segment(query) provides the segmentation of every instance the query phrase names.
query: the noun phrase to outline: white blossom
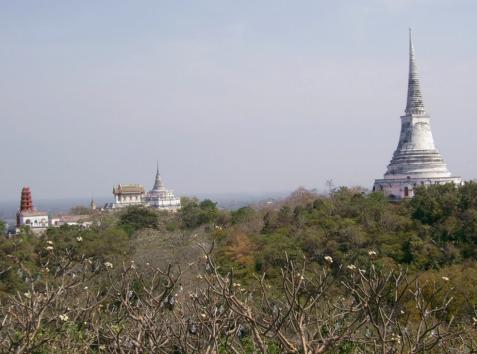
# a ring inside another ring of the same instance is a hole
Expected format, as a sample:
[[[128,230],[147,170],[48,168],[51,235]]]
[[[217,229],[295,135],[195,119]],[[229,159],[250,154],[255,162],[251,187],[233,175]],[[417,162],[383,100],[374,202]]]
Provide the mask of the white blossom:
[[[77,242],[82,242],[83,240],[84,239],[80,236],[79,236],[77,237],[76,238]]]
[[[331,256],[325,256],[324,259],[331,264],[332,262],[333,264],[333,260]]]
[[[113,264],[110,262],[106,262],[105,261],[104,266],[108,268],[113,268]]]
[[[396,334],[392,334],[391,336],[391,340],[397,343],[398,344],[402,343],[401,342],[401,338],[400,336]]]
[[[51,251],[55,248],[52,246],[48,246],[44,248],[48,251]]]
[[[447,277],[445,276],[444,276],[442,276],[442,280],[447,281],[451,280]]]
[[[369,256],[372,257],[377,255],[377,252],[373,250],[369,250],[368,253]]]
[[[347,268],[348,269],[352,271],[356,270],[357,268],[355,265],[351,264],[352,265],[348,265]]]
[[[69,317],[65,314],[61,314],[63,315],[59,315],[59,319],[64,322],[68,321],[69,319]]]

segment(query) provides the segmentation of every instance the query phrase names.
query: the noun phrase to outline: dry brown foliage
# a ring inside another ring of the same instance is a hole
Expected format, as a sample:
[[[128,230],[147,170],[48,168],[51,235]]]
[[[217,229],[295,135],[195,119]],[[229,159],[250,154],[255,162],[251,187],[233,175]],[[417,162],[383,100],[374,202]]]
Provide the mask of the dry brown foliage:
[[[211,251],[204,249],[199,272],[195,275],[199,284],[190,291],[185,290],[180,281],[184,272],[179,266],[162,269],[146,263],[140,269],[134,262],[118,265],[108,263],[100,264],[88,258],[74,263],[67,255],[58,256],[52,251],[39,276],[31,276],[29,291],[6,298],[0,305],[0,350],[4,352],[25,353],[84,353],[97,352],[142,353],[146,352],[163,353],[323,353],[341,350],[350,353],[378,353],[470,352],[476,348],[467,330],[447,317],[447,308],[452,301],[451,292],[442,294],[443,287],[435,282],[430,292],[416,279],[409,279],[405,271],[378,271],[371,256],[370,265],[364,270],[352,265],[340,267],[341,276],[337,276],[331,269],[332,259],[327,257],[328,266],[309,269],[306,260],[297,264],[289,260],[282,270],[281,285],[278,289],[270,287],[265,274],[257,278],[256,288],[245,288],[234,279],[233,273],[223,274],[212,258]],[[442,300],[437,305],[432,298],[438,294]],[[414,306],[415,311],[410,311],[410,305]]]

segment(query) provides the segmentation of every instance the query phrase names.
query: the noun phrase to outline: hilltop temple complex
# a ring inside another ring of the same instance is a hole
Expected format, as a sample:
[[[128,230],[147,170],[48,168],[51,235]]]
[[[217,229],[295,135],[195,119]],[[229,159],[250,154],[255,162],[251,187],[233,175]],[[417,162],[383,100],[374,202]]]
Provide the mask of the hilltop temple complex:
[[[420,83],[416,65],[414,48],[410,30],[409,39],[409,71],[407,101],[405,115],[401,117],[401,132],[397,148],[394,153],[383,179],[378,179],[374,181],[373,191],[382,191],[391,199],[398,200],[404,198],[410,198],[414,196],[414,189],[420,185],[443,184],[452,183],[458,185],[462,184],[462,178],[452,176],[443,158],[436,148],[434,142],[430,122],[430,117],[425,111],[420,87]]]
[[[106,209],[113,209],[137,205],[147,206],[153,208],[162,210],[175,211],[181,208],[181,199],[175,196],[172,190],[167,190],[164,185],[158,167],[157,168],[153,189],[146,193],[143,186],[138,184],[119,184],[113,187],[113,194],[115,199],[114,203],[106,205]]]
[[[29,228],[34,234],[41,234],[46,231],[50,227],[59,227],[65,225],[72,226],[76,226],[84,228],[90,228],[93,224],[93,219],[91,215],[75,215],[61,214],[49,216],[48,212],[36,210],[33,205],[30,187],[26,186],[22,188],[21,196],[20,207],[16,215],[16,230],[12,230],[12,234],[20,232],[20,228],[23,227]]]

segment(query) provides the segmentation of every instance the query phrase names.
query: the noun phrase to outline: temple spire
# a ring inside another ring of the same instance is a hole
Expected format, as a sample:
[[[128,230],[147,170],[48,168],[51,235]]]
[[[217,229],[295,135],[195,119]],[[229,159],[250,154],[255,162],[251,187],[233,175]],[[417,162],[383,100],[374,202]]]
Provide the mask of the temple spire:
[[[415,61],[415,53],[413,44],[412,39],[412,31],[413,30],[409,29],[409,71],[408,86],[407,103],[405,111],[406,115],[426,115],[424,107],[422,95],[420,87],[419,76],[417,72],[417,67]]]
[[[163,185],[161,177],[159,171],[159,166],[157,161],[157,167],[155,181],[153,188],[154,191],[160,190],[164,189],[164,185]]]
[[[384,178],[375,180],[373,191],[381,191],[390,198],[394,200],[414,197],[417,186],[425,186],[451,183],[455,185],[462,185],[462,178],[452,176],[443,158],[435,146],[431,128],[431,118],[426,114],[423,103],[416,66],[414,49],[410,30],[409,37],[409,78],[407,103],[405,116],[401,116],[401,127],[398,145],[388,166]]]

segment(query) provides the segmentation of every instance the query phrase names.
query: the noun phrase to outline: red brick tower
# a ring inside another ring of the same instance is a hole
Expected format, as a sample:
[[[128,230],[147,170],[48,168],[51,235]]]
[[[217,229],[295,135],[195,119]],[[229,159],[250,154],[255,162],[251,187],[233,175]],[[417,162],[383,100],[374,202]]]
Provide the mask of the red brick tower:
[[[17,214],[17,226],[20,226],[20,213],[24,211],[33,211],[33,205],[32,201],[31,192],[28,186],[26,186],[22,188],[21,199],[20,205],[20,209]]]
[[[24,186],[22,190],[21,197],[20,211],[31,211],[33,210],[33,206],[32,201],[31,192],[28,186]]]

